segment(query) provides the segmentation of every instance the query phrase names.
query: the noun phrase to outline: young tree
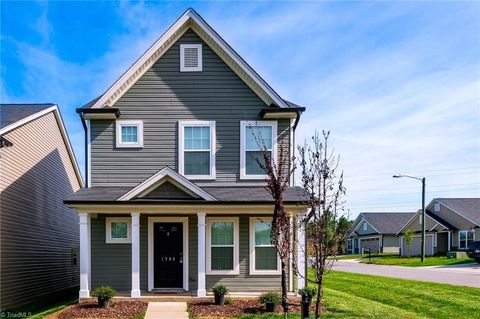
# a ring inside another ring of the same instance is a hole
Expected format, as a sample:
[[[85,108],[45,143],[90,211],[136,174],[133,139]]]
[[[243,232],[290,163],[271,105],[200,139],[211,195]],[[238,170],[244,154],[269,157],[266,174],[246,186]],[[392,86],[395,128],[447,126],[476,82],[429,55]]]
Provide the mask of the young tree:
[[[407,248],[408,246],[408,252],[407,252],[409,259],[410,257],[410,245],[412,244],[413,240],[414,231],[411,229],[409,228],[405,230],[404,234],[404,238]]]
[[[289,147],[283,143],[280,143],[278,149],[278,159],[272,159],[270,153],[265,146],[265,142],[259,132],[251,131],[262,151],[262,158],[256,162],[265,170],[267,176],[265,189],[270,193],[274,201],[274,207],[271,228],[271,237],[272,243],[279,257],[281,265],[281,279],[282,301],[282,306],[284,314],[284,318],[287,318],[289,309],[287,294],[288,290],[287,285],[287,269],[291,256],[291,229],[284,202],[283,195],[289,185],[290,178],[294,172],[296,166],[294,157],[289,158]]]
[[[306,144],[299,148],[299,152],[301,172],[301,178],[304,190],[308,193],[311,210],[303,222],[307,225],[307,237],[312,245],[309,258],[309,265],[312,269],[313,277],[307,276],[307,282],[315,284],[317,289],[317,297],[315,309],[315,319],[320,317],[320,308],[322,304],[324,276],[331,267],[338,252],[339,243],[344,241],[347,229],[340,220],[343,211],[345,190],[343,183],[343,171],[337,177],[337,170],[339,159],[328,148],[329,132],[322,131],[322,140],[317,132],[313,137],[311,145]],[[301,277],[305,274],[296,274]]]

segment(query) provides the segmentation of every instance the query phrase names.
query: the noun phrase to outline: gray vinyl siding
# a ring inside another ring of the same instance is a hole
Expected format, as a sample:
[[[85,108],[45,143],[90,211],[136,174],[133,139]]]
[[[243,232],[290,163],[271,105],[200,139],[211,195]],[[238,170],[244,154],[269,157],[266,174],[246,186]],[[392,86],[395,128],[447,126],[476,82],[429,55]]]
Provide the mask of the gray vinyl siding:
[[[105,244],[105,215],[98,215],[97,219],[92,219],[91,226],[92,246],[91,279],[93,288],[102,284],[110,285],[119,291],[127,292],[131,291],[131,244]],[[249,216],[242,214],[239,218],[239,240],[240,274],[231,276],[206,275],[206,288],[209,292],[213,286],[220,283],[224,284],[232,291],[263,291],[280,288],[280,275],[253,275],[249,274]],[[197,288],[198,272],[198,260],[197,215],[188,215],[189,241],[189,290],[195,292]],[[140,220],[140,284],[142,292],[148,290],[148,217],[153,215],[141,215]]]
[[[78,291],[79,279],[79,263],[72,264],[72,249],[78,250],[79,244],[78,217],[73,210],[63,205],[63,200],[72,195],[80,186],[65,144],[53,113],[49,113],[7,133],[3,136],[13,143],[13,146],[0,149],[0,264],[1,271],[0,290],[0,305],[3,310],[28,304],[72,291]]]
[[[131,291],[131,244],[127,243],[106,243],[106,215],[98,215],[98,218],[91,218],[91,282],[92,290],[101,285],[111,285],[115,290],[122,291]]]
[[[115,148],[115,122],[103,120],[91,121],[91,170],[92,186],[136,185],[166,166],[178,171],[178,138],[178,120],[203,120],[216,121],[216,181],[194,181],[200,183],[252,183],[252,180],[241,181],[239,177],[240,157],[240,120],[259,120],[259,111],[267,105],[190,29],[115,103],[114,107],[119,107],[121,114],[120,119],[128,119],[143,120],[144,130],[144,148],[138,149]],[[203,72],[179,72],[179,47],[180,43],[203,43]],[[278,120],[279,142],[285,145],[289,152],[290,138],[290,120]]]
[[[356,231],[356,233],[359,235],[378,234],[376,230],[371,227],[371,225],[367,223],[367,228],[365,231],[363,228],[364,221],[363,223],[362,221],[360,226]]]

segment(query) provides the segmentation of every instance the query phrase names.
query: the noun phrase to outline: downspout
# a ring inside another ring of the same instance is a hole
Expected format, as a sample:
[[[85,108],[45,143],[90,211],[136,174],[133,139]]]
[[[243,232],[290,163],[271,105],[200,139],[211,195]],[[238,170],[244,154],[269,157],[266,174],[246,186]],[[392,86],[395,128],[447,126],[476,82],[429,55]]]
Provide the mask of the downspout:
[[[88,178],[88,148],[88,140],[87,126],[83,117],[82,113],[80,113],[80,116],[83,128],[84,128],[84,139],[85,147],[84,145],[85,167],[85,186],[87,189],[90,185],[90,182]]]

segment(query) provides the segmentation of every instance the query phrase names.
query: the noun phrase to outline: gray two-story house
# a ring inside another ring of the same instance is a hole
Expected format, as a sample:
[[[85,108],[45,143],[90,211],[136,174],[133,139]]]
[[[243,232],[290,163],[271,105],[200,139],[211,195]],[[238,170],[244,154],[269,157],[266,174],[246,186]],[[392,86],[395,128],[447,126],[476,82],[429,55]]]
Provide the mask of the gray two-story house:
[[[215,284],[225,284],[232,293],[257,292],[280,288],[280,262],[270,238],[273,199],[265,189],[266,174],[261,164],[264,152],[268,152],[273,161],[285,160],[287,168],[294,153],[295,130],[304,108],[283,99],[193,10],[189,9],[103,94],[78,110],[86,131],[86,162],[87,188],[81,189],[64,203],[77,210],[80,217],[80,298],[89,297],[91,289],[104,283],[135,297],[157,292],[181,292],[204,297]],[[304,193],[292,181],[284,196],[294,235],[295,252],[289,264],[288,279],[290,291],[304,286],[304,277],[294,275],[292,263],[295,257],[298,272],[303,274],[305,269],[304,238],[299,216],[307,212]]]

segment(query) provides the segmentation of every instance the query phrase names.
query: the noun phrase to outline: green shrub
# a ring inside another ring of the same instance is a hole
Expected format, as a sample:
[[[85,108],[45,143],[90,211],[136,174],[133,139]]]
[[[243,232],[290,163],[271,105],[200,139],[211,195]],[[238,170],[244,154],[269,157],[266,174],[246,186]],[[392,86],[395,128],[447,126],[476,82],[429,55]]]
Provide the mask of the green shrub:
[[[103,299],[110,299],[116,295],[116,291],[110,286],[106,285],[103,285],[96,288],[92,291],[92,295],[93,297],[97,297]]]
[[[263,293],[259,298],[259,302],[263,304],[272,304],[276,305],[280,303],[281,299],[281,297],[279,293],[275,291],[268,291],[270,292]]]
[[[317,289],[315,287],[311,287],[307,286],[298,291],[298,292],[301,296],[305,296],[311,299],[316,295]]]
[[[229,291],[227,287],[223,285],[219,284],[221,285],[217,285],[212,288],[212,292],[217,295],[226,295]]]

